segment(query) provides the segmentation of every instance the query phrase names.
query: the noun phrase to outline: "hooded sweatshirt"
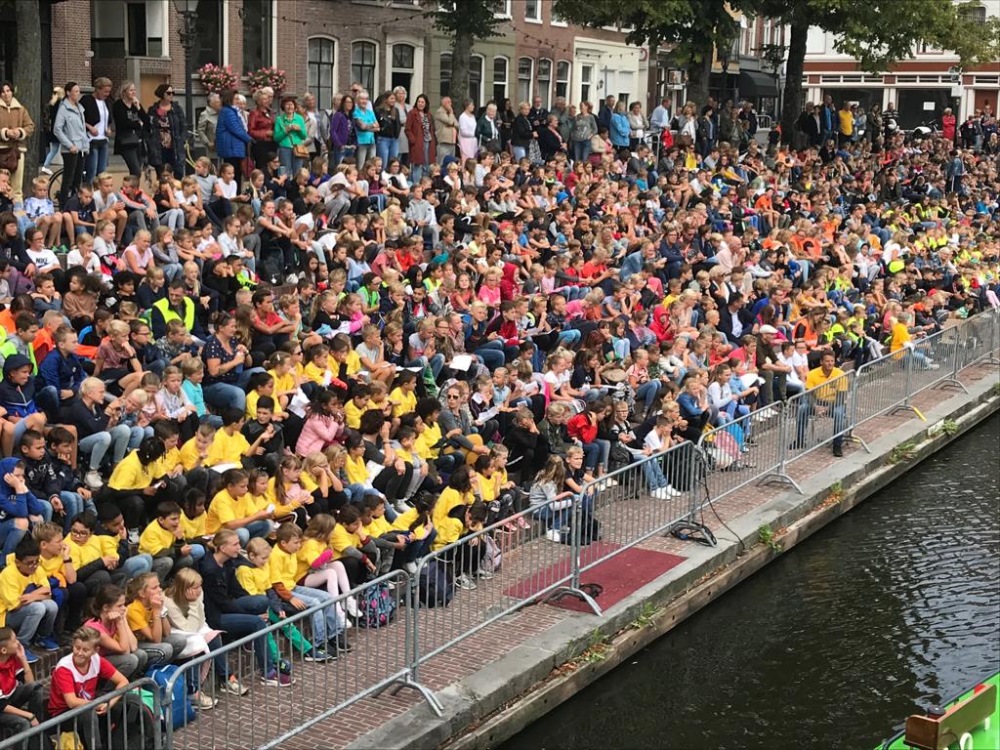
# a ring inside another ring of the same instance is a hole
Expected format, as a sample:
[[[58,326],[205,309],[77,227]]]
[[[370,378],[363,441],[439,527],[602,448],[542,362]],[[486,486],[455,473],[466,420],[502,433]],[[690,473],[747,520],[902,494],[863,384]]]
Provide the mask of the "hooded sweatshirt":
[[[35,403],[36,379],[31,375],[23,386],[17,386],[12,383],[9,377],[9,372],[32,364],[28,358],[21,354],[14,354],[6,358],[3,364],[3,379],[0,383],[0,406],[4,407],[9,414],[24,418],[39,411]]]

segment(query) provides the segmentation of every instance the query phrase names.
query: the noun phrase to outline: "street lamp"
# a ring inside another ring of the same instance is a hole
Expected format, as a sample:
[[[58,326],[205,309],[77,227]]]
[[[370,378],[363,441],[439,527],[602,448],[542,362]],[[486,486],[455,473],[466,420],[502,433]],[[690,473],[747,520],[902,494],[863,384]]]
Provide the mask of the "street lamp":
[[[199,0],[172,0],[176,12],[181,16],[182,24],[179,35],[181,44],[185,54],[185,107],[186,129],[185,140],[190,141],[194,125],[193,88],[193,75],[194,51],[198,41],[197,21],[198,17],[197,11]]]

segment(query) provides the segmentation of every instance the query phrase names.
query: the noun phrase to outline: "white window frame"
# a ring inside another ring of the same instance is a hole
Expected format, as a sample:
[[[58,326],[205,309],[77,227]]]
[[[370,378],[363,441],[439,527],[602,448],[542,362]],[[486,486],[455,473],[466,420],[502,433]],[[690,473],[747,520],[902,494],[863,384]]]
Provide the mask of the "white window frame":
[[[306,84],[307,88],[316,98],[318,108],[325,109],[331,105],[333,96],[339,91],[339,71],[338,66],[340,41],[334,37],[327,35],[319,34],[308,37],[306,41]],[[331,95],[329,101],[322,101],[318,94],[318,81],[316,87],[310,86],[309,81],[311,62],[309,52],[309,45],[313,40],[326,41],[333,44],[333,58],[330,64],[332,71]]]
[[[542,24],[542,0],[522,0],[524,4],[524,12],[525,14],[524,19],[526,23],[538,24]],[[528,16],[529,8],[529,2],[535,2],[536,16]]]
[[[567,100],[567,105],[570,101],[571,95],[572,71],[572,63],[568,60],[558,60],[555,64],[553,101],[561,95]],[[566,65],[566,73],[564,77],[559,77],[559,65]],[[565,93],[559,94],[559,85],[563,85]]]
[[[512,19],[512,0],[496,0],[500,9],[494,12],[494,17],[505,19]]]
[[[592,97],[593,92],[596,91],[596,87],[595,75],[596,67],[594,63],[581,63],[579,66],[580,76],[579,101],[589,101],[593,107],[594,101]],[[584,71],[589,71],[590,76],[589,80],[584,80],[583,75]],[[584,92],[585,86],[590,89],[585,96]]]
[[[392,90],[392,74],[395,69],[393,65],[393,48],[398,45],[406,45],[413,48],[413,63],[411,85],[407,91],[410,105],[418,93],[410,89],[422,88],[423,60],[423,45],[414,39],[406,37],[390,37],[386,41],[386,51],[388,63],[385,67],[385,90]]]
[[[496,99],[496,89],[499,84],[496,77],[496,66],[498,61],[502,61],[504,66],[505,72],[503,84],[504,94],[497,103],[498,108],[502,107],[503,99],[510,98],[509,91],[511,81],[510,76],[511,65],[508,56],[498,55],[493,57],[493,72],[492,85],[493,99]]]
[[[354,63],[353,61],[355,45],[365,43],[373,45],[375,51],[372,78],[372,84],[371,88],[374,89],[378,86],[379,77],[380,45],[378,41],[374,39],[363,37],[351,39],[350,46],[350,55],[349,60],[350,68],[351,84],[355,80],[353,71]],[[374,101],[378,95],[377,91],[367,90],[371,100]]]
[[[518,98],[518,105],[523,101],[529,102],[529,107],[533,100],[534,87],[535,59],[528,57],[519,57],[517,61],[517,87],[515,91]],[[529,74],[526,79],[528,84],[526,96],[522,99],[520,96],[520,88],[522,80],[520,70],[522,61],[529,61]]]
[[[564,28],[568,26],[568,24],[566,20],[558,14],[554,6],[553,6],[551,10],[550,19],[550,25],[554,27],[559,27]]]
[[[536,83],[536,89],[533,96],[541,96],[543,108],[547,110],[551,108],[552,104],[552,93],[554,73],[554,64],[552,60],[548,58],[539,58],[536,65],[535,79]],[[548,63],[548,75],[545,86],[546,91],[542,93],[542,80],[540,77],[540,73],[543,63]]]
[[[477,107],[484,107],[486,100],[484,97],[484,89],[486,78],[485,56],[481,54],[472,54],[470,57],[470,85],[472,81],[471,73],[472,69],[471,61],[478,60],[480,64],[480,77],[478,89],[476,95],[473,99]]]

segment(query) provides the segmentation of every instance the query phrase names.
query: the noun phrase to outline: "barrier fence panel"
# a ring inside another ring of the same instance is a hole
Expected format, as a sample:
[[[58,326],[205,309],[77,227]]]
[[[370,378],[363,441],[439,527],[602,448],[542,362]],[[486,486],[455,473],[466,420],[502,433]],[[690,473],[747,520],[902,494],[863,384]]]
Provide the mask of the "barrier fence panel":
[[[433,551],[418,562],[414,580],[415,611],[413,641],[416,655],[412,676],[417,679],[419,666],[523,606],[563,590],[587,600],[581,592],[568,592],[574,567],[573,526],[575,513],[572,498],[565,498],[519,512],[504,520]],[[502,554],[499,569],[491,569],[492,551]],[[467,582],[464,588],[451,583],[464,573]]]
[[[638,461],[585,483],[579,509],[577,570],[574,577],[574,588],[579,588],[579,574],[665,531],[689,514],[696,486],[698,458],[697,448],[689,441],[656,455],[638,457]]]
[[[908,348],[907,355],[911,360],[908,397],[911,397],[919,392],[943,383],[959,383],[953,377],[958,350],[965,328],[964,326],[952,326],[925,338],[914,340],[912,349]]]
[[[174,706],[167,706],[167,747],[172,748],[266,748],[276,746],[351,704],[394,685],[418,688],[437,707],[432,695],[410,680],[412,613],[409,578],[405,571],[396,571],[367,582],[360,587],[284,618],[255,633],[234,641],[209,654],[204,654],[183,664],[168,682],[164,694],[171,695],[175,685],[181,682],[187,692],[198,690],[219,702],[211,711],[198,711],[194,718],[173,716]],[[289,675],[291,685],[262,684],[261,661]],[[226,689],[223,670],[248,691],[242,697]],[[345,633],[351,651],[345,652],[335,643],[337,632]],[[346,615],[358,611],[358,625],[344,631]],[[330,660],[318,661],[314,649],[325,651]],[[251,721],[247,717],[265,717],[267,721]]]
[[[991,309],[966,321],[963,328],[965,334],[961,353],[960,369],[977,363],[981,360],[994,364],[1000,364],[997,358],[997,352],[1000,347],[1000,309]]]
[[[784,471],[783,463],[784,447],[789,438],[782,433],[781,405],[770,405],[703,433],[698,444],[707,456],[709,466],[712,470],[708,480],[708,488],[713,500],[722,498],[751,484],[773,481],[782,481],[798,487]]]
[[[879,359],[864,365],[855,372],[856,379],[853,397],[853,408],[851,418],[852,427],[856,428],[867,421],[897,409],[906,408],[909,387],[908,382],[911,375],[912,359],[903,351],[886,355]]]
[[[111,750],[160,750],[165,747],[161,730],[161,705],[159,688],[150,678],[143,678],[121,688],[100,696],[84,705],[72,709],[16,735],[0,740],[0,750],[50,750],[54,748],[107,748]]]
[[[822,447],[832,444],[835,449],[845,441],[852,426],[850,417],[853,412],[853,398],[855,394],[855,371],[841,374],[808,391],[798,394],[787,401],[781,415],[784,426],[784,433],[790,438],[786,447],[786,461],[790,463]]]

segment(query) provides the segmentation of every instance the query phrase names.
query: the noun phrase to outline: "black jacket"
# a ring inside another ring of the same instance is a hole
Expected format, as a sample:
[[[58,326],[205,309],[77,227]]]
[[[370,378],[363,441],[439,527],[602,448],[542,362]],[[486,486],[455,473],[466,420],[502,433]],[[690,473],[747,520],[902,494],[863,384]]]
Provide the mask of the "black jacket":
[[[754,319],[749,309],[744,306],[738,310],[737,316],[742,325],[742,329],[740,337],[734,336],[733,331],[733,321],[728,306],[720,309],[720,321],[718,327],[718,331],[725,334],[729,342],[739,346],[741,337],[753,332],[752,330]]]
[[[245,613],[235,604],[235,600],[250,595],[237,580],[236,571],[241,564],[249,564],[244,560],[227,560],[222,566],[216,562],[214,554],[208,554],[199,561],[199,572],[202,574],[206,620],[209,626],[217,629],[221,629],[221,614],[240,614]]]

